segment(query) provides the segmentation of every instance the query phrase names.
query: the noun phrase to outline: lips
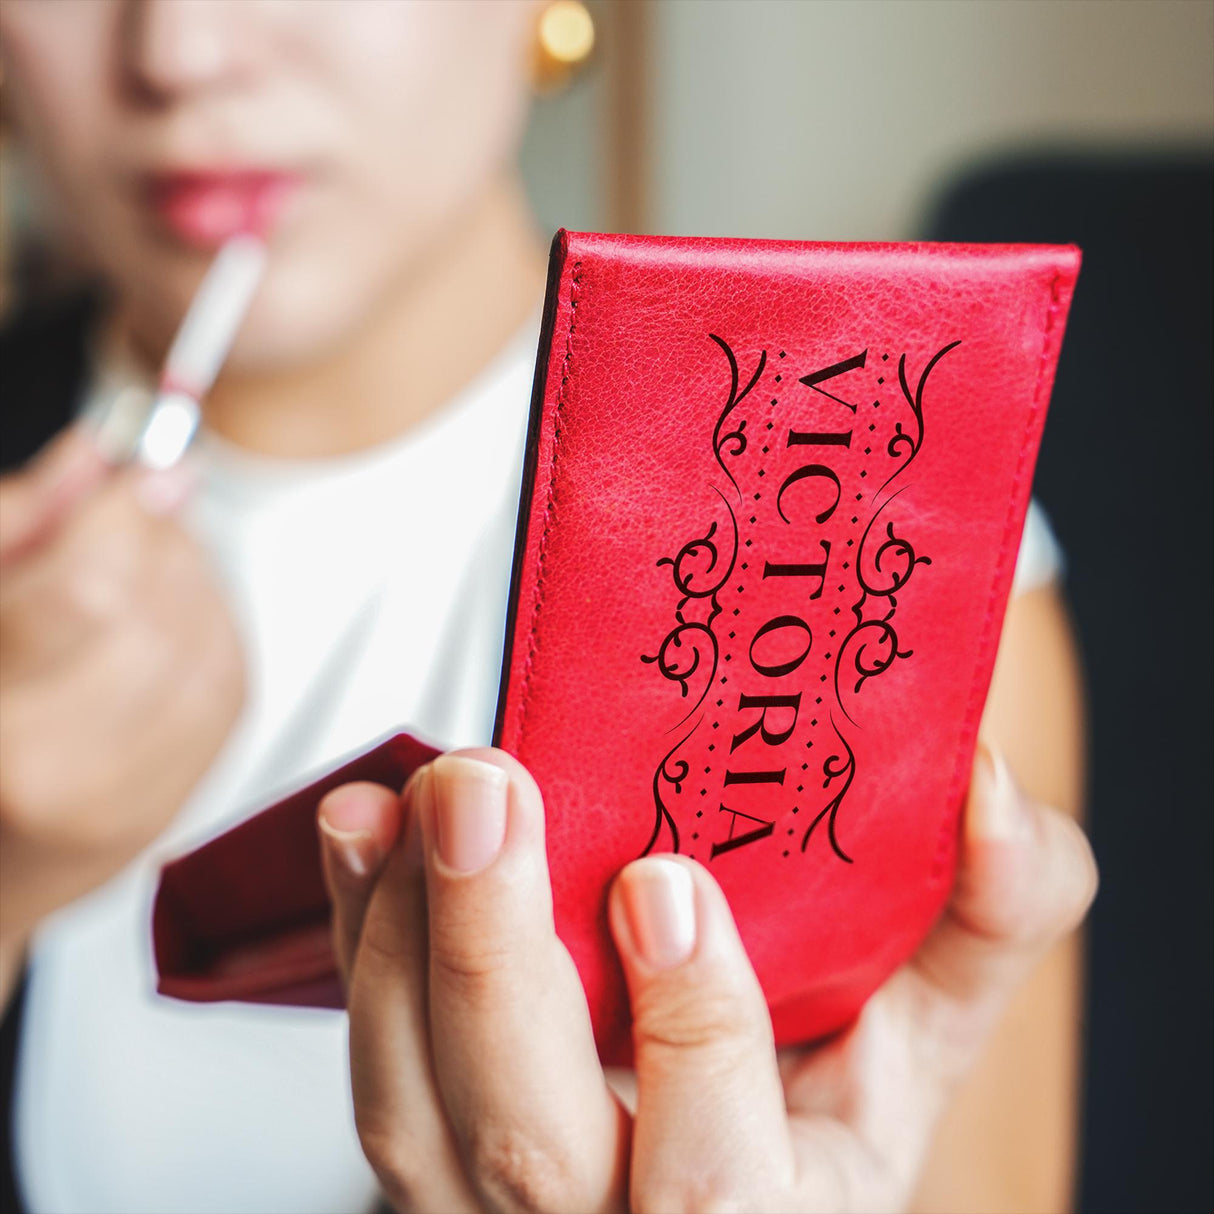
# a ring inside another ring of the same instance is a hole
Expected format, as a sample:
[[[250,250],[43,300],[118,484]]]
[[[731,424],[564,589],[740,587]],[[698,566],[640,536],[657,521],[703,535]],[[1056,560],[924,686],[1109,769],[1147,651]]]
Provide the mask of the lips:
[[[273,228],[287,204],[302,184],[301,175],[279,170],[210,170],[152,174],[144,180],[144,200],[156,219],[179,240],[192,246],[214,248],[233,236],[242,233],[253,233],[264,237]]]

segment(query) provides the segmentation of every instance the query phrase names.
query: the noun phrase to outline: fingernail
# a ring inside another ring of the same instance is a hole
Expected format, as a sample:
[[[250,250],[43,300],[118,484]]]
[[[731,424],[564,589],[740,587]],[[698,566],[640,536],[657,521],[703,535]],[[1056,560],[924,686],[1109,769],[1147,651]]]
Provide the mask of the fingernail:
[[[508,774],[498,766],[462,755],[443,755],[432,762],[426,790],[432,799],[437,852],[443,863],[458,872],[473,873],[485,868],[496,858],[503,844],[506,825]]]
[[[994,841],[1009,840],[1019,835],[1022,818],[1019,792],[1011,772],[1001,754],[980,743],[966,810],[966,833],[969,838]]]
[[[166,469],[146,472],[140,475],[135,486],[135,494],[140,505],[151,514],[158,515],[171,514],[181,507],[195,488],[197,477],[190,464],[178,464]]]
[[[342,865],[356,877],[364,877],[374,870],[381,858],[372,833],[364,829],[351,831],[335,828],[326,819],[322,811],[318,817],[318,825],[332,852]]]
[[[651,857],[630,864],[621,877],[621,889],[631,937],[641,958],[652,968],[667,969],[679,965],[690,957],[696,943],[696,921],[693,880],[689,871],[677,862],[659,857]]]

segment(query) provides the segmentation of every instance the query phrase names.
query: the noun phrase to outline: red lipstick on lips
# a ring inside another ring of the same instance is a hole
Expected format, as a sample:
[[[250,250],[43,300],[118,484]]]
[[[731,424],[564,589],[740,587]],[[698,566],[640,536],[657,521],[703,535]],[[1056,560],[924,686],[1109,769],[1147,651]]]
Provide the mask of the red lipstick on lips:
[[[183,171],[150,175],[145,180],[145,200],[161,223],[183,242],[205,248],[216,248],[233,236],[244,233],[266,236],[283,208],[302,180],[299,175],[279,170],[210,170],[206,171]]]

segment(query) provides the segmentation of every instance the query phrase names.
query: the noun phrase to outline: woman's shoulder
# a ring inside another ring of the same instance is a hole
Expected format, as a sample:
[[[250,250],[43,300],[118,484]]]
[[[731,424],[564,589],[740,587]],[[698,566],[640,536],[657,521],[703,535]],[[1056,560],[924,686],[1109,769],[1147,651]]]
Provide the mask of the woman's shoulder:
[[[1060,581],[1065,571],[1064,554],[1045,511],[1034,497],[1030,502],[1025,520],[1013,581],[1013,594],[1020,594],[1039,589]]]
[[[20,465],[71,420],[86,385],[88,369],[88,338],[98,305],[96,297],[85,292],[20,308],[0,325],[0,375],[4,384],[0,400],[0,469],[7,470]]]

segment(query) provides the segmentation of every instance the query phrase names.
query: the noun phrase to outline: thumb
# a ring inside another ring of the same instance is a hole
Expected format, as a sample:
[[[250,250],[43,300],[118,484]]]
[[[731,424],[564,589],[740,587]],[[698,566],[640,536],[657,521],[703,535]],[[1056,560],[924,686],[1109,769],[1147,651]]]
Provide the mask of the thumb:
[[[631,1002],[637,1085],[632,1181],[633,1204],[641,1209],[695,1208],[709,1193],[720,1208],[747,1208],[759,1195],[792,1184],[793,1158],[770,1021],[763,994],[740,939],[723,892],[703,867],[681,857],[662,855],[636,860],[623,870],[611,890],[608,916],[624,970]]]
[[[1076,821],[1023,795],[1001,758],[980,745],[973,769],[951,902],[917,952],[869,1001],[855,1029],[811,1059],[789,1087],[790,1109],[809,1117],[821,1114],[823,1092],[863,1142],[875,1145],[886,1162],[885,1173],[899,1193],[912,1189],[936,1122],[959,1081],[974,1067],[1010,997],[1053,944],[1080,923],[1096,891],[1096,869],[1088,842]],[[866,1058],[868,1078],[857,1087],[847,1070],[850,1060]]]
[[[941,993],[959,1003],[998,1010],[1053,943],[1075,929],[1085,916],[1097,889],[1097,868],[1086,837],[1076,821],[1060,811],[1036,803],[1022,793],[1001,756],[979,746],[966,807],[960,862],[950,905],[913,960],[913,970]]]
[[[318,806],[317,817],[324,874],[333,909],[333,934],[334,950],[343,981],[347,986],[370,898],[385,861],[400,832],[402,815],[401,796],[383,785],[361,782],[341,786],[327,793]]]

